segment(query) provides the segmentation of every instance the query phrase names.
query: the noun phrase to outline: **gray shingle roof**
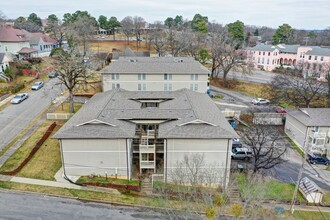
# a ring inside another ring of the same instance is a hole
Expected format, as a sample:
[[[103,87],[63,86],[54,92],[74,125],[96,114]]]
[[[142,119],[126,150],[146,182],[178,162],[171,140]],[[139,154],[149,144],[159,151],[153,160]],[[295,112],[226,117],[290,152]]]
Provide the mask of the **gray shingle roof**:
[[[135,134],[136,124],[131,121],[133,119],[167,119],[170,120],[159,124],[158,133],[158,138],[232,138],[237,137],[236,133],[222,114],[218,108],[208,96],[208,95],[195,92],[185,89],[169,92],[128,91],[121,89],[117,89],[97,94],[92,98],[54,135],[55,138],[62,139],[91,138],[101,138],[105,139],[124,138],[134,138]],[[159,107],[145,108],[141,108],[141,102],[134,100],[138,98],[150,99],[156,98],[169,100],[160,103]],[[105,123],[98,124],[85,123],[94,120],[98,120]],[[188,123],[198,119],[203,123]]]
[[[259,51],[267,51],[271,52],[277,49],[281,52],[290,53],[297,53],[297,51],[300,46],[301,45],[290,45],[281,44],[277,45],[256,45],[256,46],[252,48],[252,50]]]
[[[277,47],[273,45],[256,45],[256,46],[252,48],[252,50],[259,51],[270,51],[270,52],[274,51]]]
[[[312,47],[314,48],[306,53],[308,55],[313,55],[326,56],[330,56],[330,49],[328,48]]]
[[[302,123],[307,126],[330,126],[330,108],[302,108],[301,110],[297,109],[293,110],[288,112],[288,114],[296,119]],[[304,111],[308,113],[307,114],[305,113],[304,112]]]
[[[190,57],[120,57],[117,62],[113,62],[108,66],[101,71],[105,74],[118,73],[145,73],[162,74],[166,73],[185,74],[195,73],[196,74],[209,74],[209,70],[203,66],[197,61]]]

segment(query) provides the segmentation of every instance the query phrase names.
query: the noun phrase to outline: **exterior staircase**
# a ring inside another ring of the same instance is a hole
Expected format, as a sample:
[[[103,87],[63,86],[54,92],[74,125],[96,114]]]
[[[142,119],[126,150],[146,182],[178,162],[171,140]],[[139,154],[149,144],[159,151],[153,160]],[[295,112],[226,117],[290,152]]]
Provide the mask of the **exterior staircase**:
[[[229,197],[229,203],[233,204],[234,203],[241,203],[242,201],[240,197],[240,193],[238,187],[237,189],[236,183],[231,190],[228,197]]]
[[[141,185],[141,193],[145,195],[153,195],[153,191],[151,179],[150,177],[147,177],[143,179]]]

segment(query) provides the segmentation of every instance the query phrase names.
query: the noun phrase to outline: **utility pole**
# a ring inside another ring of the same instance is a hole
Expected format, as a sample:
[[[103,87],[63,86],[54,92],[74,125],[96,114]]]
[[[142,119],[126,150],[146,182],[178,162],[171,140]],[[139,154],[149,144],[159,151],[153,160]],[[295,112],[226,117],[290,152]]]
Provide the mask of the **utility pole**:
[[[294,206],[296,199],[297,194],[298,192],[299,186],[302,176],[304,168],[304,166],[307,156],[308,144],[308,140],[309,128],[308,126],[305,133],[305,137],[303,147],[304,153],[304,157],[302,157],[302,163],[299,172],[295,188],[291,203],[290,210],[293,215],[294,212]]]

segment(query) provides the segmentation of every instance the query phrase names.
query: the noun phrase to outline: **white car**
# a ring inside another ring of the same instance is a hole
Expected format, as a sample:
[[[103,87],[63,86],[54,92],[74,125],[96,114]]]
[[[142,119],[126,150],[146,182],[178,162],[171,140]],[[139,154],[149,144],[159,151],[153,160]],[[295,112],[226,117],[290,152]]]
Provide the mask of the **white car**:
[[[22,94],[17,94],[11,101],[12,104],[18,104],[28,98],[28,93],[20,93]]]
[[[261,98],[257,98],[252,100],[252,104],[259,105],[266,105],[270,104],[270,101],[266,99]]]
[[[37,82],[35,82],[32,86],[32,90],[38,90],[43,87],[44,83],[41,81]]]
[[[231,154],[231,158],[234,159],[241,159],[250,160],[248,159],[252,158],[252,153],[251,149],[244,147],[240,148],[233,148]]]

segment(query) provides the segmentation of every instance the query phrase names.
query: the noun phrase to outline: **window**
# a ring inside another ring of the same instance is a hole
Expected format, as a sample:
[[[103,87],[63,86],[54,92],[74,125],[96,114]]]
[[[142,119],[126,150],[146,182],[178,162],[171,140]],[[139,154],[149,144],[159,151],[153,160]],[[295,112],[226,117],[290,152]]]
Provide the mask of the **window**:
[[[308,56],[310,57],[307,59],[311,60],[312,58],[312,56]]]
[[[164,86],[164,91],[172,91],[172,84],[170,83],[165,83]]]
[[[111,79],[114,80],[119,80],[119,73],[115,73],[111,74]]]
[[[319,130],[319,127],[317,126],[315,126],[313,131],[316,132],[320,131]]]
[[[191,74],[190,77],[191,80],[198,80],[198,74]]]
[[[322,65],[319,65],[319,72],[323,71],[322,70]]]
[[[315,55],[314,60],[317,60],[318,57],[316,56]]]
[[[268,56],[270,56],[270,54],[272,53],[268,52]]]
[[[310,69],[310,64],[307,64],[307,69]]]
[[[313,66],[313,70],[316,70],[317,63],[316,65],[314,62]]]
[[[323,61],[324,59],[323,55],[320,59],[320,61]]]
[[[138,80],[146,80],[146,74],[138,74]]]
[[[118,84],[114,83],[112,83],[112,89],[119,88],[120,88],[120,84],[116,83]]]
[[[264,64],[264,58],[262,58],[262,64]]]
[[[258,63],[260,63],[260,57],[258,57]]]
[[[259,50],[259,55],[261,55],[261,52]]]
[[[190,84],[190,90],[194,91],[198,91],[198,84]]]
[[[157,102],[143,102],[141,106],[141,108],[153,107],[156,108],[154,107],[159,107],[159,103]]]
[[[265,52],[263,52],[263,55],[265,55]]]
[[[172,80],[172,74],[164,74],[164,80]]]
[[[146,84],[144,83],[142,84],[138,84],[138,91],[146,91]]]
[[[269,64],[269,59],[267,59],[267,64]]]

